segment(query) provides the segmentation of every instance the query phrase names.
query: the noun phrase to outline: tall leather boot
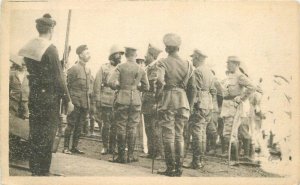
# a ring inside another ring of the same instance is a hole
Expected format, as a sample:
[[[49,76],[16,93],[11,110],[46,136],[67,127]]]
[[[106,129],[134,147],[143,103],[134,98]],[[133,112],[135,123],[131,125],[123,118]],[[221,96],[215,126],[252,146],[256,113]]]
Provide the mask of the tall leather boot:
[[[249,162],[253,161],[252,160],[252,156],[251,154],[252,152],[251,147],[252,147],[251,143],[251,139],[244,139],[243,144],[244,142],[244,154],[245,154],[243,159]]]
[[[173,155],[174,151],[174,143],[168,142],[164,142],[165,161],[166,163],[167,169],[164,171],[159,171],[156,173],[163,175],[170,176],[174,176],[175,174],[175,164]]]
[[[201,141],[200,144],[200,155],[199,168],[203,168],[204,166],[204,159],[206,148],[206,142],[205,141]]]
[[[67,127],[65,130],[64,137],[64,146],[63,153],[68,154],[72,154],[72,153],[69,149],[70,140],[71,134],[71,130],[72,128],[68,126]]]
[[[243,139],[243,143],[244,155],[246,157],[250,157],[250,144],[251,144],[249,139]]]
[[[108,153],[108,147],[109,137],[110,129],[105,126],[105,127],[102,131],[102,137],[103,147],[101,153],[103,155],[109,154]],[[105,124],[107,124],[106,122]]]
[[[114,160],[113,161],[113,162],[122,163],[126,163],[125,154],[126,142],[126,138],[125,134],[119,134],[117,135],[118,151],[118,157]]]
[[[231,146],[231,160],[236,161],[236,162],[239,161],[238,145],[238,143],[237,142],[233,142]]]
[[[216,153],[216,148],[217,134],[213,134],[210,142],[210,149],[208,153],[210,155],[215,155]]]
[[[116,129],[114,125],[112,126],[111,126],[109,138],[109,148],[108,152],[111,154],[115,151],[116,145]]]
[[[208,149],[204,152],[208,153],[210,151],[211,147],[211,143],[212,135],[207,133],[206,136],[206,142],[207,140],[206,145],[206,149]]]
[[[195,138],[192,143],[193,154],[193,158],[191,163],[187,166],[186,167],[188,168],[197,169],[201,168],[200,157],[200,146],[201,148],[199,140],[195,140]]]
[[[190,146],[190,135],[188,125],[186,124],[184,131],[184,146],[185,148],[184,157],[186,157]]]
[[[138,160],[138,159],[134,157],[134,153],[135,143],[136,137],[135,133],[131,132],[129,132],[127,136],[128,149],[128,153],[127,162],[129,163],[133,162],[137,162]]]
[[[223,144],[222,144],[224,148],[223,152],[224,151],[222,154],[222,157],[228,157],[229,143],[230,140],[226,138],[223,138]]]
[[[176,155],[175,160],[175,176],[181,177],[179,176],[181,176],[183,171],[182,167],[184,159],[184,142],[176,142],[175,147],[175,151]]]

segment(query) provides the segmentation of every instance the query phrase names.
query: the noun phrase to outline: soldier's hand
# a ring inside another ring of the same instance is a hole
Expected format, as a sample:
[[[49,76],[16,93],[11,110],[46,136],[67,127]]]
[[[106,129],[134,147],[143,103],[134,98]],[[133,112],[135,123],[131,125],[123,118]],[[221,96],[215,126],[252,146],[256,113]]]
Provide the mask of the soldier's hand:
[[[72,102],[70,101],[67,106],[67,115],[68,115],[74,110],[74,106]]]
[[[242,101],[240,96],[238,96],[234,98],[234,102],[238,104],[242,103],[240,102]]]
[[[216,95],[217,93],[216,89],[212,89],[214,88],[210,89],[210,94],[212,95]]]

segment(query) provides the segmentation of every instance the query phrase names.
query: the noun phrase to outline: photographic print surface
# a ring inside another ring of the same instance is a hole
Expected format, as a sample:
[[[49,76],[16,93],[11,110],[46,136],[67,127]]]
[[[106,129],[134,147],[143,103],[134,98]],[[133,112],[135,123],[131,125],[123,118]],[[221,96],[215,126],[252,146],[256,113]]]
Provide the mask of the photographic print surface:
[[[246,178],[245,183],[299,183],[298,101],[299,39],[299,11],[297,2],[270,2],[164,1],[90,1],[73,2],[45,1],[3,1],[2,6],[3,31],[1,79],[2,119],[2,168],[4,182],[17,184],[40,183],[97,183],[96,179],[105,179],[111,183],[154,183],[161,178],[161,183],[172,181],[176,183],[233,183],[235,179]],[[40,180],[31,176],[51,176],[54,182]],[[132,182],[133,177],[140,180]],[[27,177],[34,180],[26,181]]]

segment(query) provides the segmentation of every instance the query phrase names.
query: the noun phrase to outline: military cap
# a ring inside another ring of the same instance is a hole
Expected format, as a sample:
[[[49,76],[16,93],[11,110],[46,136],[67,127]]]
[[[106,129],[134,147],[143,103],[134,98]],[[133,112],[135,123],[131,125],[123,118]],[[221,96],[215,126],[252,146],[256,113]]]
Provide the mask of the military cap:
[[[149,44],[148,47],[148,51],[147,52],[157,58],[158,56],[162,51],[161,49],[160,51],[160,49],[156,47],[151,44]]]
[[[177,34],[171,33],[166,34],[163,38],[163,41],[166,46],[172,46],[179,47],[181,44],[181,39]]]
[[[25,63],[23,59],[23,57],[12,54],[11,53],[10,58],[9,60],[15,64],[19,66],[25,65]]]
[[[56,21],[52,19],[51,15],[47,13],[48,14],[44,14],[42,18],[35,19],[37,20],[35,21],[38,26],[54,27],[56,25]]]
[[[76,52],[77,55],[81,54],[84,50],[88,49],[87,45],[81,45],[77,47]]]
[[[124,53],[124,52],[123,48],[122,48],[117,45],[113,45],[110,50],[110,52],[109,57],[114,54],[117,53],[125,54]]]
[[[137,49],[134,47],[127,46],[126,48],[125,46],[125,53],[136,53]]]
[[[235,56],[229,56],[227,61],[237,62],[240,63],[241,62],[239,58]]]
[[[196,55],[198,55],[202,56],[206,58],[207,56],[200,51],[199,49],[195,49],[192,55],[189,55],[192,57]]]

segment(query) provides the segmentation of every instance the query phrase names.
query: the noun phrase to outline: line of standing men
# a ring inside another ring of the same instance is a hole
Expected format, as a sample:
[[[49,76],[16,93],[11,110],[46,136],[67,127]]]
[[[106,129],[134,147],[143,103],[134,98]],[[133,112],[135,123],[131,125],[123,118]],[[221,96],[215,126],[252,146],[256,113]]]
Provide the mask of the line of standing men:
[[[136,128],[140,121],[142,106],[141,92],[146,92],[143,97],[146,129],[151,157],[165,156],[166,170],[158,173],[169,176],[181,176],[184,156],[184,142],[183,135],[184,125],[188,123],[189,117],[192,130],[193,142],[193,160],[191,164],[191,168],[198,168],[202,166],[206,143],[206,127],[209,122],[212,106],[212,95],[215,91],[213,87],[213,76],[211,72],[204,64],[205,56],[199,50],[195,50],[193,56],[193,64],[181,58],[178,54],[181,43],[181,39],[178,35],[170,33],[165,35],[163,39],[168,57],[155,62],[161,50],[149,45],[146,61],[147,67],[147,74],[141,66],[136,63],[137,49],[133,47],[125,47],[126,63],[119,64],[123,51],[113,47],[109,57],[110,63],[102,66],[97,74],[94,86],[94,91],[97,107],[104,122],[103,140],[104,144],[102,154],[114,153],[114,147],[116,142],[118,147],[118,155],[114,162],[124,163],[138,161],[133,154],[136,137]],[[65,134],[64,153],[84,153],[78,147],[82,124],[86,119],[90,104],[89,94],[90,82],[90,71],[86,68],[86,64],[89,60],[90,56],[86,45],[79,46],[76,51],[79,61],[68,72],[68,89],[64,80],[61,64],[59,60],[56,48],[49,42],[52,37],[54,27],[56,23],[48,13],[36,20],[36,27],[39,33],[39,38],[34,39],[24,46],[19,53],[24,59],[27,67],[30,91],[29,99],[30,145],[31,151],[30,168],[33,175],[48,175],[51,162],[51,149],[59,120],[59,102],[62,98],[64,103],[68,103],[71,112],[68,116],[68,126]],[[227,143],[231,141],[228,134],[233,127],[234,117],[238,105],[247,98],[249,94],[254,88],[246,76],[239,72],[240,61],[233,57],[229,57],[227,67],[229,72],[227,85],[223,90],[224,101],[221,114],[224,118],[224,129],[223,133]],[[68,148],[72,130],[74,130],[71,152]],[[161,131],[163,147],[158,143]],[[126,146],[128,148],[127,159],[125,151]],[[145,105],[150,105],[149,113]],[[153,111],[158,114],[153,117]],[[157,129],[157,124],[161,129]]]

